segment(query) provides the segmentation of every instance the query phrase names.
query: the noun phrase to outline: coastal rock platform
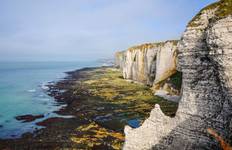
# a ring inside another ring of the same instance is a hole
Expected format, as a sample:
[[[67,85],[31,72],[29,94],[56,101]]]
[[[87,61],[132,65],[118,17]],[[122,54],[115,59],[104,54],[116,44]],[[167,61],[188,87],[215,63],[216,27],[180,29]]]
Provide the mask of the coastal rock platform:
[[[174,116],[177,108],[177,103],[171,102],[157,96],[154,96],[149,87],[141,84],[129,82],[123,79],[119,69],[111,67],[101,67],[97,68],[87,68],[71,72],[67,72],[67,77],[57,83],[49,85],[49,89],[48,94],[56,99],[61,105],[66,104],[66,106],[55,112],[62,116],[74,116],[70,118],[60,117],[49,118],[36,124],[45,128],[37,130],[33,133],[25,133],[20,139],[0,139],[0,149],[12,149],[17,148],[17,150],[32,149],[73,149],[122,149],[124,141],[124,135],[123,131],[125,125],[129,125],[132,127],[138,127],[149,115],[150,110],[154,107],[156,103],[160,104],[161,108],[167,116]],[[28,118],[27,116],[22,118]]]

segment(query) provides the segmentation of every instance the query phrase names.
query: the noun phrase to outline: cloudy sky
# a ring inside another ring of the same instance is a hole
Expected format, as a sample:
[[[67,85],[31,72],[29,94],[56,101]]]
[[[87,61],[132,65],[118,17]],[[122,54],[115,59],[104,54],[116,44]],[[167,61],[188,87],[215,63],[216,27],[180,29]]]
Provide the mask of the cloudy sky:
[[[168,39],[178,39],[184,30],[187,23],[200,9],[217,0],[0,0],[0,61],[71,61],[90,60],[102,58],[109,58],[113,57],[114,52],[118,50],[122,50],[134,45],[146,42],[160,41]]]

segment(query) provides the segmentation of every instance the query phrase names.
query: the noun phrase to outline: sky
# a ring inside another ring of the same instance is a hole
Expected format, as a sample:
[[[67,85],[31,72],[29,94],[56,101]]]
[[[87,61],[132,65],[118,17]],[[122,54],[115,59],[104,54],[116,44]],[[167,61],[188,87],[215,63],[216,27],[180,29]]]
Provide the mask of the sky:
[[[0,0],[0,61],[74,61],[95,60],[105,58],[113,58],[114,53],[120,50],[124,50],[129,47],[143,43],[162,41],[172,39],[179,39],[189,21],[205,6],[217,0]]]

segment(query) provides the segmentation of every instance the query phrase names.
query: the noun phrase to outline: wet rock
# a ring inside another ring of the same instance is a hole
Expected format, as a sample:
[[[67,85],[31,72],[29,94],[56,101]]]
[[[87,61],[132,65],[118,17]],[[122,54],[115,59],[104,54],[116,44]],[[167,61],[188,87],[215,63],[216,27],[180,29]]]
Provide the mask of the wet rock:
[[[24,133],[22,136],[22,138],[29,138],[33,137],[33,133],[27,132],[28,133]]]
[[[47,119],[36,124],[45,127],[34,132],[32,137],[28,136],[17,139],[17,143],[13,140],[0,140],[0,149],[4,149],[7,146],[12,149],[32,149],[55,149],[59,148],[78,149],[94,149],[96,145],[105,145],[100,149],[121,149],[124,139],[123,129],[128,120],[135,118],[140,118],[142,120],[148,117],[148,113],[154,105],[154,102],[158,102],[168,107],[168,109],[164,108],[168,114],[171,113],[175,113],[176,109],[176,105],[154,96],[152,92],[146,88],[146,86],[139,84],[131,84],[124,80],[120,76],[121,74],[119,70],[114,68],[99,68],[75,71],[75,78],[70,78],[70,80],[62,81],[62,85],[58,82],[53,89],[68,89],[67,92],[60,94],[65,99],[57,102],[65,102],[65,107],[56,112],[63,117],[58,119],[58,117]],[[91,91],[90,95],[84,95],[82,91],[90,90]],[[68,115],[75,116],[75,118],[63,118]],[[98,116],[102,116],[102,118],[96,121],[94,119]],[[170,107],[175,107],[175,109],[170,109]],[[115,97],[116,95],[120,95],[120,97]],[[103,109],[98,111],[97,108]],[[111,100],[113,96],[115,99]]]
[[[65,121],[65,118],[53,117],[54,118],[50,118],[45,120],[41,122],[36,123],[36,125],[41,126],[45,126],[46,127],[50,125],[55,123],[62,122],[64,119]]]
[[[78,108],[76,110],[77,112],[81,110],[82,109]]]
[[[97,120],[106,121],[110,119],[110,118],[113,114],[107,114],[103,116],[98,116],[93,120]]]
[[[106,108],[104,107],[98,107],[97,110],[104,110]]]
[[[15,117],[16,120],[21,121],[24,123],[29,122],[36,121],[34,120],[42,118],[45,116],[43,115],[21,115],[23,116],[19,116]]]

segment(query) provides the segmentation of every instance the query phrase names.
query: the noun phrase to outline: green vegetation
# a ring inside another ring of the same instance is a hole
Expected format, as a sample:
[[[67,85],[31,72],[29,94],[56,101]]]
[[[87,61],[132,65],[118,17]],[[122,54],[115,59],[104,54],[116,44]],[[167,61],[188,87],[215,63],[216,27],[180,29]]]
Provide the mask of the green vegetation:
[[[188,25],[189,27],[193,27],[198,26],[200,25],[195,22],[198,20],[199,20],[199,18],[204,12],[204,11],[216,9],[215,14],[216,15],[212,18],[210,19],[213,21],[224,18],[230,15],[232,15],[232,0],[219,0],[221,1],[212,4],[204,8],[192,19]]]
[[[91,123],[80,127],[76,130],[78,132],[78,136],[71,137],[71,140],[76,143],[83,143],[89,147],[95,146],[100,144],[107,139],[113,139],[114,143],[110,143],[113,145],[113,149],[120,149],[122,145],[124,137],[123,132],[124,127],[128,122],[130,120],[136,119],[141,121],[141,123],[147,118],[149,117],[150,111],[154,108],[155,104],[159,104],[162,110],[166,115],[170,116],[174,116],[177,109],[178,104],[165,100],[162,98],[153,95],[153,93],[150,88],[144,85],[136,83],[132,83],[125,80],[121,78],[121,73],[118,69],[110,68],[100,68],[86,71],[83,72],[84,79],[80,79],[81,83],[77,82],[73,87],[73,92],[78,95],[84,92],[80,90],[80,86],[88,91],[88,98],[81,103],[81,108],[87,112],[82,112],[86,118],[93,118],[97,116],[104,118],[105,119],[95,119],[95,123]],[[82,129],[89,129],[87,130],[79,130]],[[111,117],[104,117],[107,116],[108,115]],[[98,109],[102,109],[99,111]]]
[[[129,48],[128,50],[131,51],[137,50],[144,51],[148,49],[150,49],[161,46],[165,46],[163,45],[169,42],[171,42],[175,45],[177,45],[178,41],[179,40],[169,40],[162,42],[148,43],[143,44],[135,46]]]
[[[71,137],[71,141],[72,141],[76,144],[81,145],[85,145],[82,147],[87,148],[85,147],[93,148],[97,146],[99,146],[109,137],[115,140],[112,140],[111,145],[112,149],[117,149],[117,150],[121,149],[121,143],[119,140],[123,141],[124,140],[124,136],[120,133],[114,132],[106,129],[102,127],[95,123],[89,123],[91,124],[84,125],[79,127],[75,129],[77,135]]]
[[[222,18],[229,16],[227,15],[232,15],[232,0],[220,0],[222,1],[218,2],[219,7],[217,11],[216,12],[216,16]]]
[[[104,69],[104,73],[99,75],[97,73],[93,75],[87,80],[83,82],[89,91],[91,91],[91,95],[97,96],[101,98],[106,102],[118,106],[122,107],[120,111],[130,112],[132,114],[147,117],[154,106],[156,104],[160,104],[162,109],[162,106],[166,108],[169,107],[168,110],[164,109],[163,108],[165,114],[171,116],[175,114],[176,108],[176,104],[165,100],[159,97],[153,95],[153,92],[146,86],[141,84],[133,83],[127,81],[121,78],[121,72],[118,70],[110,68],[106,69]],[[176,75],[175,78],[177,78]]]
[[[68,106],[63,108],[59,112],[59,114],[76,116],[73,118],[51,118],[41,123],[48,127],[38,131],[35,135],[29,134],[25,135],[17,141],[16,145],[18,149],[28,149],[27,143],[30,143],[30,149],[38,149],[38,147],[42,149],[61,149],[59,148],[68,149],[114,149],[118,150],[121,149],[124,142],[124,135],[123,130],[130,120],[136,120],[142,123],[145,119],[149,117],[150,111],[154,108],[155,104],[159,104],[162,110],[166,115],[173,116],[177,109],[177,103],[167,101],[160,97],[154,96],[150,88],[141,84],[132,83],[122,79],[121,72],[117,69],[106,67],[100,68],[92,68],[80,70],[73,73],[73,78],[69,80],[65,80],[58,83],[55,89],[64,90],[65,91],[60,98],[67,102]],[[1,145],[8,145],[9,141],[1,141],[0,139],[0,149],[5,149]]]
[[[178,71],[170,77],[170,81],[175,87],[176,85],[176,87],[179,91],[181,89],[182,81],[182,73]]]

